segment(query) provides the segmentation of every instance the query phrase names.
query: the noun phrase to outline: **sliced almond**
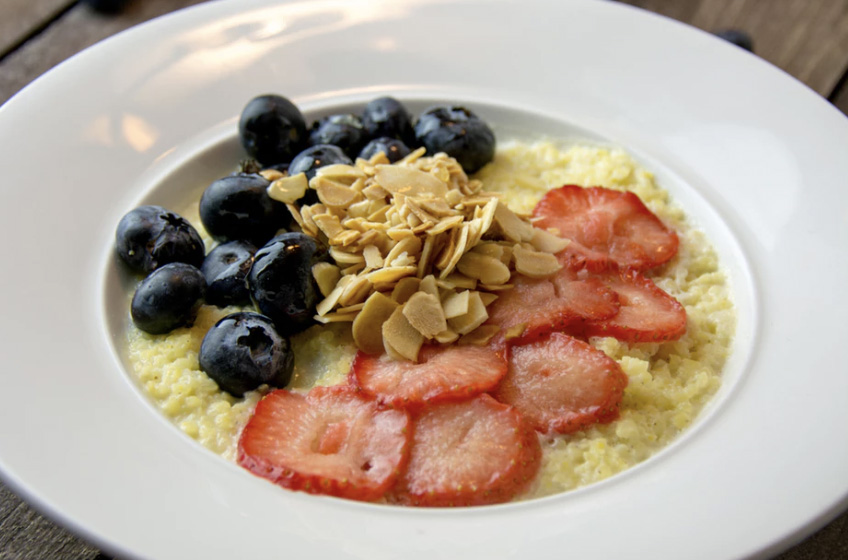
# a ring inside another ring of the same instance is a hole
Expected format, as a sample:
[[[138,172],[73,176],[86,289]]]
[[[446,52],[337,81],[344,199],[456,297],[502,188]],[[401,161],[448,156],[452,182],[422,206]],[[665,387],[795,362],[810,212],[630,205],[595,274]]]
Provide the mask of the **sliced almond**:
[[[420,239],[414,236],[408,236],[398,241],[396,245],[389,251],[385,258],[385,262],[390,263],[390,264],[403,253],[407,253],[409,255],[418,255],[420,252],[422,247],[422,243]]]
[[[477,285],[477,279],[467,277],[463,274],[457,272],[453,272],[444,278],[438,280],[438,284],[442,287],[453,289],[475,289]]]
[[[482,301],[478,292],[469,292],[469,307],[468,312],[462,315],[449,319],[448,324],[452,330],[462,335],[472,331],[484,323],[488,318],[488,313]]]
[[[384,349],[382,330],[382,326],[399,306],[394,300],[379,292],[374,292],[367,299],[352,325],[352,333],[354,341],[358,348],[367,354],[380,354]]]
[[[341,272],[337,265],[326,262],[319,262],[312,266],[312,274],[318,286],[322,296],[327,297],[332,291],[341,277]]]
[[[344,250],[339,247],[330,247],[329,252],[332,258],[340,265],[363,264],[364,267],[365,258],[360,254],[354,253]]]
[[[508,267],[503,264],[500,259],[476,252],[469,252],[462,256],[457,265],[458,270],[463,274],[469,277],[478,279],[481,283],[489,285],[497,285],[504,284],[509,281],[511,275]]]
[[[533,278],[543,278],[551,276],[562,268],[562,266],[554,255],[550,253],[525,249],[525,248],[517,244],[513,248],[513,253],[516,271],[526,276]]]
[[[485,292],[479,292],[481,299],[486,307],[487,307],[496,300],[497,300],[499,296],[493,293]]]
[[[355,180],[360,178],[364,179],[368,176],[360,169],[354,166],[343,164],[332,164],[318,168],[315,175],[318,177],[325,177],[331,179],[344,181],[351,185]]]
[[[439,292],[437,284],[435,277],[431,274],[421,279],[419,286],[419,291],[430,294],[437,297],[439,296]]]
[[[443,311],[444,315],[448,320],[468,313],[469,307],[469,300],[470,292],[467,290],[464,291],[448,295],[442,303]]]
[[[393,194],[403,194],[409,196],[429,196],[435,198],[443,198],[447,192],[447,187],[443,182],[428,173],[412,167],[401,165],[377,165],[376,169],[375,178],[378,184]]]
[[[452,254],[450,259],[447,264],[442,270],[440,276],[444,278],[452,272],[465,252],[467,247],[469,229],[467,224],[463,224],[459,231],[460,233]]]
[[[504,236],[513,242],[529,241],[533,238],[534,227],[528,222],[521,219],[504,204],[499,202],[494,213],[494,219]]]
[[[404,315],[401,307],[398,307],[383,324],[381,329],[385,348],[390,347],[401,356],[406,359],[412,361],[417,362],[420,349],[424,341],[424,338],[419,331],[412,326]]]
[[[319,316],[326,315],[335,307],[346,287],[355,276],[343,276],[336,285],[334,289],[327,295],[325,299],[318,303],[316,307],[316,311]]]
[[[436,341],[441,344],[451,344],[459,338],[459,334],[449,329],[437,334],[435,337]]]
[[[420,283],[420,279],[413,277],[406,277],[399,280],[392,291],[391,298],[396,302],[400,304],[406,303],[411,296],[418,291]]]
[[[447,329],[447,323],[438,297],[428,293],[422,292],[418,292],[413,294],[403,307],[403,313],[411,325],[423,335],[427,338],[432,338],[439,333]]]
[[[350,322],[354,321],[357,315],[356,313],[343,313],[334,312],[323,315],[318,315],[314,317],[316,321],[326,324],[328,323],[345,322]]]
[[[562,238],[548,231],[538,228],[534,228],[533,236],[530,242],[537,250],[549,253],[558,253],[568,247],[571,241],[570,239]]]
[[[272,182],[285,177],[285,174],[280,171],[276,169],[272,169],[268,168],[270,169],[265,169],[259,172],[261,176],[270,182]]]
[[[331,239],[341,234],[346,231],[341,225],[339,218],[329,214],[326,213],[318,215],[313,215],[312,219],[318,228],[330,239]]]
[[[489,343],[492,338],[500,331],[500,327],[497,325],[491,325],[483,324],[469,333],[464,335],[459,339],[458,344],[463,345],[473,345],[484,346]]]
[[[347,208],[352,204],[361,200],[362,196],[359,192],[347,186],[320,176],[316,176],[310,182],[310,187],[316,190],[319,200],[326,206],[332,208]]]
[[[362,251],[363,257],[364,257],[367,269],[374,269],[382,267],[384,263],[384,261],[380,252],[379,248],[374,245],[368,245]]]
[[[267,189],[268,196],[273,199],[284,203],[291,204],[304,196],[308,187],[308,182],[304,173],[300,173],[293,176],[288,176],[279,178],[273,181]]]
[[[415,275],[417,268],[416,266],[399,266],[401,267],[383,268],[367,273],[366,277],[372,284],[396,282],[405,277]]]

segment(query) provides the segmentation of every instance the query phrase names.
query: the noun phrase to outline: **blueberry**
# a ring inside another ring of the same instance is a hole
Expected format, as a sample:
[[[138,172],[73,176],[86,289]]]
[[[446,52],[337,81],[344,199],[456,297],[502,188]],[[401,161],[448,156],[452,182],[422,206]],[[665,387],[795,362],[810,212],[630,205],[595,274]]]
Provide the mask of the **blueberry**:
[[[277,333],[271,320],[261,314],[244,312],[228,315],[216,323],[207,333],[201,345],[199,356],[200,368],[224,390],[236,397],[242,397],[244,393],[265,384],[281,388],[289,383],[294,363],[294,357],[288,339]]]
[[[309,144],[313,146],[328,144],[336,146],[342,150],[348,157],[352,158],[356,156],[369,138],[366,134],[359,116],[351,114],[337,114],[325,117],[313,123],[309,136]]]
[[[363,127],[368,137],[373,138],[387,137],[401,140],[408,146],[413,145],[415,141],[415,135],[412,127],[410,115],[402,103],[391,97],[382,97],[373,100],[366,105],[363,111],[362,118]]]
[[[750,52],[753,52],[753,41],[750,35],[741,30],[729,29],[714,32],[716,36],[729,42]]]
[[[299,109],[289,100],[278,95],[269,94],[256,97],[249,102],[242,111],[239,123],[239,133],[242,144],[249,155],[264,165],[287,162],[306,145],[306,123]]]
[[[477,171],[493,159],[495,148],[495,137],[488,125],[465,107],[444,105],[429,108],[421,115],[414,128],[417,141],[427,149],[428,155],[444,152],[458,161],[466,173],[471,174]]]
[[[214,248],[206,257],[201,268],[206,281],[207,287],[205,299],[207,303],[221,307],[229,305],[244,305],[249,303],[250,299],[246,284],[246,276],[253,263],[253,256],[257,248],[249,242],[237,240],[222,244]]]
[[[288,172],[291,177],[302,172],[306,174],[307,179],[314,177],[316,170],[321,167],[333,164],[341,164],[352,165],[353,162],[339,147],[332,145],[316,145],[306,149],[298,154],[292,161],[288,168]]]
[[[245,240],[259,246],[265,243],[280,229],[289,223],[289,215],[285,205],[270,198],[266,192],[270,183],[259,174],[235,174],[215,181],[205,190],[200,201],[200,217],[204,226],[211,235],[220,241]]]
[[[315,307],[322,297],[312,274],[312,265],[327,259],[328,252],[326,247],[315,239],[302,233],[293,232],[278,235],[256,253],[254,257],[254,263],[247,277],[247,282],[251,297],[258,310],[272,319],[278,331],[285,335],[294,334],[312,325]]]
[[[183,262],[197,266],[203,262],[205,251],[204,245],[198,233],[190,223],[180,216],[161,207],[149,205],[136,208],[121,218],[116,231],[116,249],[119,256],[135,271],[148,273],[163,265],[173,262]]]
[[[368,160],[376,154],[382,152],[386,154],[390,162],[395,163],[410,153],[410,151],[406,144],[400,140],[386,137],[381,137],[373,140],[366,145],[360,153],[358,157]]]
[[[170,263],[157,269],[139,283],[131,303],[131,316],[134,323],[139,329],[151,334],[164,334],[176,328],[193,324],[196,312],[203,300],[206,286],[203,274],[194,266],[183,263]]]

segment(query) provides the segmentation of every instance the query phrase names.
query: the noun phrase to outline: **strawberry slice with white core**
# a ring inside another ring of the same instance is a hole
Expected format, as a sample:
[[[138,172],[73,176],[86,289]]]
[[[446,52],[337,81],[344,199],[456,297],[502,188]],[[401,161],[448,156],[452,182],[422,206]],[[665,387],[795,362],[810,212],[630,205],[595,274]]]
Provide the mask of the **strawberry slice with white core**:
[[[397,407],[408,408],[430,403],[467,398],[494,388],[505,374],[507,369],[505,350],[489,346],[456,345],[450,346],[429,345],[421,348],[418,363],[392,359],[385,355],[376,356],[358,352],[351,371],[352,382],[366,394],[374,396],[382,403]]]
[[[513,280],[514,288],[499,293],[499,297],[488,309],[490,315],[488,323],[501,326],[501,336],[511,340],[530,340],[551,332],[564,330],[587,319],[600,320],[614,316],[618,311],[617,295],[605,285],[593,279],[582,279],[572,270],[565,268],[549,279],[533,279],[517,276]]]
[[[618,417],[618,407],[629,379],[618,364],[605,354],[586,343],[561,333],[553,333],[549,336],[526,344],[511,346],[508,373],[493,395],[499,401],[513,406],[540,432],[572,433],[598,422],[610,422]]]
[[[365,397],[349,386],[315,387],[306,395],[282,389],[271,392],[260,401],[240,436],[238,462],[245,468],[286,488],[367,501],[379,499],[393,484],[408,460],[410,440],[410,419],[406,411],[385,409],[372,399]]]
[[[686,331],[686,310],[677,300],[660,288],[650,279],[635,271],[613,271],[594,276],[617,294],[621,307],[616,315],[608,319],[587,321],[579,334],[586,336],[610,336],[629,343],[648,342],[659,342],[679,339]]]
[[[622,267],[644,270],[663,264],[676,254],[679,242],[676,233],[665,226],[644,204],[636,194],[599,187],[584,188],[576,185],[566,185],[547,192],[534,209],[535,225],[543,229],[555,228],[560,236],[574,241],[567,250],[572,253],[580,253],[587,261],[591,269],[596,269],[595,264],[609,257]]]
[[[541,449],[537,436],[514,408],[497,402],[487,393],[466,401],[430,406],[414,419],[413,440],[408,468],[388,496],[389,501],[406,505],[443,507],[483,505],[510,501],[528,486],[537,473],[541,457]]]

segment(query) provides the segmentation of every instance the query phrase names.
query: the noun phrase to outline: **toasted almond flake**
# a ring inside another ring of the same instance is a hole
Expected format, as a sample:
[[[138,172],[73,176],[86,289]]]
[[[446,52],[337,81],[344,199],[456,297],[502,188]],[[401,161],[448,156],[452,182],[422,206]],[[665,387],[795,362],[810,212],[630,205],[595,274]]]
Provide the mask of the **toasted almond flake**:
[[[300,213],[298,207],[292,204],[285,204],[290,214],[302,231],[306,231],[306,228]]]
[[[332,258],[340,265],[360,264],[360,263],[364,265],[365,259],[361,254],[353,253],[344,250],[338,247],[330,247],[329,252]]]
[[[469,333],[462,336],[458,342],[459,345],[471,345],[484,346],[489,343],[492,338],[500,331],[500,327],[496,325],[483,324]]]
[[[324,324],[338,322],[350,322],[354,321],[357,315],[356,313],[339,313],[333,312],[322,316],[318,315],[314,317],[316,320]]]
[[[316,191],[319,199],[323,204],[330,208],[347,208],[352,204],[361,200],[362,196],[360,193],[346,185],[333,181],[320,176],[316,176],[310,182],[310,187]]]
[[[499,285],[508,282],[510,278],[510,269],[502,263],[500,259],[476,252],[469,252],[462,256],[457,265],[458,270],[463,274],[469,277],[478,279],[481,283],[489,285]]]
[[[398,241],[407,238],[416,236],[408,227],[399,224],[386,230],[388,237],[394,240]]]
[[[373,284],[395,282],[406,276],[411,276],[415,274],[418,268],[414,266],[401,266],[403,267],[383,268],[367,273],[366,278]]]
[[[479,289],[490,292],[505,291],[513,288],[515,284],[500,284],[502,285],[485,284],[481,283],[477,285]]]
[[[463,224],[459,231],[460,232],[451,256],[446,266],[442,270],[440,276],[444,278],[452,272],[465,252],[467,245],[469,229],[467,224]]]
[[[433,338],[439,333],[447,329],[447,323],[438,297],[428,293],[422,292],[416,292],[403,306],[403,313],[411,325],[426,338]]]
[[[360,248],[364,249],[366,246],[373,245],[380,250],[383,244],[380,242],[381,234],[375,230],[369,229],[362,234],[357,242]]]
[[[413,294],[419,290],[420,280],[414,277],[406,277],[399,280],[392,291],[391,298],[396,302],[400,304],[406,303]]]
[[[358,241],[361,235],[359,231],[350,229],[352,230],[346,230],[332,238],[329,239],[329,243],[332,245],[336,245],[346,247]]]
[[[439,296],[439,292],[435,277],[435,276],[431,274],[421,279],[419,286],[419,291],[430,294],[437,297]]]
[[[360,350],[369,354],[380,354],[384,349],[382,330],[382,326],[399,306],[394,300],[379,292],[374,292],[369,296],[352,325],[352,333],[355,343]]]
[[[363,259],[363,261],[349,266],[345,268],[341,269],[343,276],[352,275],[356,275],[365,268],[365,264]]]
[[[377,183],[394,195],[401,194],[409,196],[429,196],[437,198],[445,197],[447,190],[446,185],[428,173],[412,167],[401,165],[378,165],[376,168],[375,179]]]
[[[446,330],[438,334],[434,337],[437,342],[441,344],[451,344],[459,338],[459,334],[447,328]]]
[[[323,316],[330,312],[335,307],[346,287],[355,276],[343,276],[336,285],[334,289],[330,292],[326,298],[317,304],[316,311],[319,316]]]
[[[513,248],[513,253],[516,271],[526,276],[533,278],[543,278],[551,276],[562,268],[562,266],[553,254],[544,252],[527,249],[517,244]]]
[[[340,222],[339,218],[329,214],[325,213],[318,215],[313,215],[312,219],[319,229],[330,239],[331,239],[341,234],[345,231]]]
[[[374,245],[365,246],[362,252],[366,263],[366,269],[375,269],[383,266],[384,261],[380,252],[379,248]]]
[[[376,209],[370,214],[368,215],[367,220],[373,223],[377,223],[386,222],[388,214],[393,207],[387,204],[384,204]]]
[[[484,242],[474,246],[471,250],[471,252],[477,253],[488,256],[493,257],[500,260],[504,251],[504,247],[498,243],[492,242]]]
[[[470,293],[467,289],[461,292],[449,294],[442,303],[444,315],[448,320],[468,313],[469,305],[469,297]]]
[[[425,239],[423,247],[419,258],[418,269],[416,275],[420,278],[424,276],[430,265],[430,261],[434,253],[433,249],[437,241],[436,237],[428,235]]]
[[[349,185],[359,178],[366,178],[366,174],[362,170],[357,168],[357,167],[345,164],[332,164],[321,167],[316,170],[316,176],[339,180],[348,180]]]
[[[401,356],[406,359],[415,362],[418,360],[418,354],[423,343],[424,339],[420,332],[413,327],[404,315],[401,307],[398,307],[382,325],[382,334],[386,351],[390,347]]]
[[[399,267],[416,266],[416,259],[414,256],[410,255],[405,252],[403,252],[399,255],[389,263],[388,263],[390,267]],[[417,271],[417,265],[416,267],[416,273]]]
[[[415,162],[425,155],[427,149],[423,147],[419,147],[403,158],[396,163],[399,165],[409,165]]]
[[[469,303],[468,312],[462,315],[449,319],[448,324],[450,328],[461,335],[467,334],[475,329],[485,322],[488,318],[488,313],[478,292],[469,292]]]
[[[261,176],[270,182],[272,182],[285,177],[285,174],[280,171],[276,169],[272,169],[268,168],[270,169],[265,169],[259,172]]]
[[[406,205],[415,216],[419,219],[421,223],[429,222],[433,224],[439,221],[439,218],[431,214],[420,205],[412,197],[406,200]]]
[[[423,199],[418,201],[421,207],[431,215],[439,218],[456,215],[458,212],[449,206],[447,202],[443,199]]]
[[[562,238],[548,231],[538,228],[534,228],[534,233],[533,237],[530,241],[537,250],[549,253],[558,253],[568,247],[571,241],[570,239]]]
[[[384,349],[387,356],[393,360],[400,361],[404,361],[407,359],[402,355],[389,344],[384,337],[383,341],[384,345]]]
[[[462,274],[457,272],[454,272],[446,277],[437,279],[438,286],[443,289],[453,290],[458,289],[475,289],[477,285],[477,279],[469,278]]]
[[[413,236],[409,236],[398,241],[385,257],[386,263],[391,263],[403,253],[407,253],[409,255],[418,255],[420,252],[422,247],[422,243],[420,239]]]
[[[450,217],[443,218],[437,223],[427,228],[426,233],[429,235],[437,235],[449,230],[460,226],[464,222],[465,216],[459,215]]]
[[[528,241],[532,239],[534,228],[530,223],[521,219],[504,204],[499,202],[494,213],[494,219],[504,236],[514,242]]]
[[[362,189],[362,194],[368,199],[374,201],[384,201],[391,194],[381,186],[377,184],[372,184]]]
[[[269,197],[280,202],[290,204],[295,202],[304,196],[308,187],[308,183],[304,173],[300,173],[293,176],[287,176],[276,179],[271,183],[267,189],[267,193]]]
[[[348,283],[339,299],[339,304],[343,307],[348,306],[365,301],[370,292],[372,285],[367,277],[359,276],[352,276],[353,280]]]
[[[487,307],[496,300],[500,297],[496,294],[487,292],[479,292],[481,299],[486,307]]]
[[[526,323],[521,323],[512,327],[511,327],[504,332],[504,339],[507,340],[513,339],[521,336],[525,332],[527,325]]]
[[[318,286],[322,296],[327,297],[331,292],[341,278],[341,271],[336,265],[326,262],[319,262],[312,266],[312,274]]]
[[[355,314],[360,312],[363,308],[366,302],[361,302],[356,304],[355,304],[344,307],[337,308],[335,312],[341,314],[351,313]]]

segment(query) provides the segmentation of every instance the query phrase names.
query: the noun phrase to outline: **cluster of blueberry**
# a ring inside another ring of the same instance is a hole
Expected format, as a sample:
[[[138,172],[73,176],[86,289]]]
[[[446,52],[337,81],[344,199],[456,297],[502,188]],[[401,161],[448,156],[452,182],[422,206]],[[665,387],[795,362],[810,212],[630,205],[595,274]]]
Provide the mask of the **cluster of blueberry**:
[[[200,367],[224,390],[238,397],[264,383],[281,388],[289,382],[294,361],[287,337],[310,326],[321,295],[312,275],[312,266],[329,258],[328,248],[320,241],[290,228],[291,217],[285,205],[268,197],[269,181],[261,173],[243,171],[214,181],[203,193],[199,205],[201,223],[219,244],[207,254],[200,235],[186,219],[159,206],[141,206],[123,216],[115,233],[117,253],[131,269],[146,276],[138,285],[131,304],[131,319],[140,330],[156,335],[192,324],[202,302],[221,307],[254,305],[260,313],[242,312],[225,317],[208,332],[200,348]],[[239,127],[241,143],[256,162],[255,171],[272,168],[293,175],[304,172],[309,179],[319,167],[336,163],[352,164],[352,157],[369,158],[382,150],[393,163],[408,154],[411,146],[424,146],[429,153],[445,152],[458,159],[469,174],[493,159],[495,139],[490,127],[468,110],[457,106],[436,106],[424,112],[414,126],[403,104],[390,97],[370,101],[361,115],[332,115],[315,122],[308,134],[304,119],[295,105],[281,96],[265,95],[249,101],[241,116]],[[310,189],[298,204],[316,203]]]

